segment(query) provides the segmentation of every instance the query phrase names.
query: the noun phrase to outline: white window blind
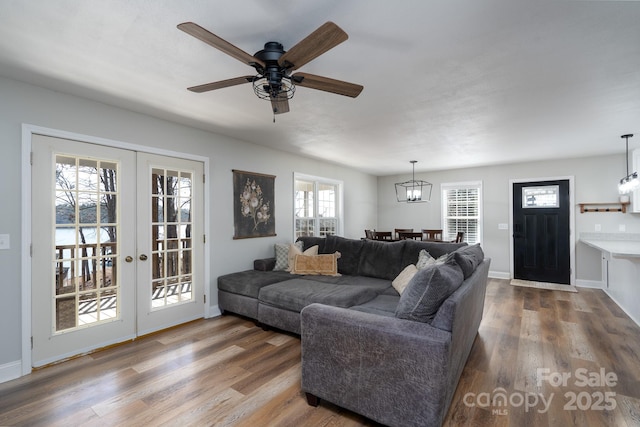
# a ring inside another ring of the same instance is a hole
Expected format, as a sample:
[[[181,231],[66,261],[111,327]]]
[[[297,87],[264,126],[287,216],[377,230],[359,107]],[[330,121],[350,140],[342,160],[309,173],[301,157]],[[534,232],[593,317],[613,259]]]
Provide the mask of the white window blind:
[[[464,232],[464,241],[470,244],[480,243],[482,234],[481,218],[482,206],[482,187],[481,182],[472,182],[468,183],[456,183],[442,184],[443,232],[443,240],[454,240],[456,236],[457,232]]]

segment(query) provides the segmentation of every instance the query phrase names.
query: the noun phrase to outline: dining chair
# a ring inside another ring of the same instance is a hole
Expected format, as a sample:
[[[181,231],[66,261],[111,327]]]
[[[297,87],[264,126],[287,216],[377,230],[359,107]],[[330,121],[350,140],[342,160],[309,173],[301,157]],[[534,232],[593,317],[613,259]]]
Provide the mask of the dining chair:
[[[375,239],[375,230],[369,229],[365,229],[365,238],[371,240]]]
[[[456,237],[454,241],[452,242],[457,243],[462,243],[464,240],[464,235],[465,233],[461,231],[460,231],[456,233]]]
[[[400,234],[401,233],[408,233],[413,232],[413,229],[399,228],[397,228],[394,230],[395,234],[395,239],[401,239]]]
[[[386,240],[391,241],[392,239],[392,232],[388,231],[374,231],[374,239],[377,240]]]
[[[399,232],[399,239],[402,240],[408,239],[421,240],[423,239],[423,233],[421,232]]]
[[[423,229],[421,230],[424,235],[424,240],[442,240],[442,236],[443,232],[442,229]]]

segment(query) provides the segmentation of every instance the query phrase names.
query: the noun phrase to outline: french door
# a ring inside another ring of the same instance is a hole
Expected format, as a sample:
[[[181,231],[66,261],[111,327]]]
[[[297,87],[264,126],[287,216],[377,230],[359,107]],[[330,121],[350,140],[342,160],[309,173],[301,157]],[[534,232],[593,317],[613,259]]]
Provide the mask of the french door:
[[[204,313],[203,266],[202,163],[34,134],[32,141],[32,306],[33,366],[39,366],[201,317]]]

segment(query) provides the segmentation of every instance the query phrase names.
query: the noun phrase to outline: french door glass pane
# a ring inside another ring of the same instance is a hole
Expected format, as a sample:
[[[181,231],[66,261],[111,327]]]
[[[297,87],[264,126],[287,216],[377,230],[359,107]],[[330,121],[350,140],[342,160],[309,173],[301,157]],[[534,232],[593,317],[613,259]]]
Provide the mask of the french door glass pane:
[[[117,271],[118,256],[117,243],[118,230],[116,201],[117,197],[118,166],[116,162],[63,155],[56,155],[56,197],[54,206],[55,226],[55,248],[52,261],[54,271],[53,300],[56,332],[84,327],[117,319],[119,315],[119,289]]]
[[[152,242],[151,262],[152,260],[151,307],[156,309],[175,304],[192,300],[192,258],[191,254],[192,242],[192,211],[191,206],[192,184],[192,176],[191,172],[156,168],[152,168],[152,175],[151,218]]]

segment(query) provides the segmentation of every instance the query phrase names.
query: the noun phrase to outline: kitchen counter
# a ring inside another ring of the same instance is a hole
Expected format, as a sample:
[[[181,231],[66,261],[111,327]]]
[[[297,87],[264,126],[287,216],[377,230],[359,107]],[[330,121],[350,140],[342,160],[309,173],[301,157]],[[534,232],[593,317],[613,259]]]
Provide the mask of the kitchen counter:
[[[603,240],[587,239],[581,238],[581,241],[587,245],[597,249],[605,253],[610,257],[640,258],[640,241],[624,240]]]
[[[618,306],[623,309],[636,324],[640,325],[640,233],[581,233],[580,242],[601,252],[604,290]]]

